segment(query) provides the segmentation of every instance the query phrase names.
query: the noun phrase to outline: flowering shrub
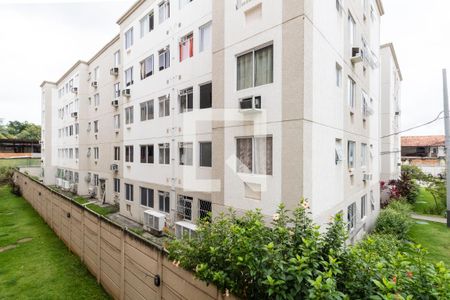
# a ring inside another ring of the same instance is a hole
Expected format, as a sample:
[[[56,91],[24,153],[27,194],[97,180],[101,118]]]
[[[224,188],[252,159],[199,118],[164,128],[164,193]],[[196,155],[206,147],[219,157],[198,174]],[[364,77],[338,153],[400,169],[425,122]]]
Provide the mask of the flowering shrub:
[[[450,292],[450,272],[442,265],[434,266],[422,260],[425,253],[420,247],[413,247],[404,252],[397,237],[386,235],[374,235],[367,238],[355,247],[346,247],[347,234],[346,227],[341,214],[337,214],[330,222],[326,231],[321,233],[311,220],[307,202],[303,201],[296,210],[289,214],[282,205],[274,217],[270,227],[265,226],[263,216],[259,211],[249,212],[242,216],[238,216],[233,212],[218,217],[211,223],[206,219],[200,222],[195,238],[168,241],[169,257],[175,264],[194,272],[199,279],[214,284],[226,294],[231,293],[246,299],[358,299],[371,297],[377,299],[399,299],[397,295],[402,297],[432,295],[425,299],[446,299]]]

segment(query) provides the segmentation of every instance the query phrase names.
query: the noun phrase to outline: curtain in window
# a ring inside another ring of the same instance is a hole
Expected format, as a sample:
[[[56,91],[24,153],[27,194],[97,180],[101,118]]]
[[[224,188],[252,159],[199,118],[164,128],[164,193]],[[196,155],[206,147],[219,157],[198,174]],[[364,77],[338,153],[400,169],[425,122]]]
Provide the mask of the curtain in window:
[[[255,138],[254,161],[254,168],[255,166],[254,174],[264,174],[272,175],[272,137],[261,137],[259,138]]]
[[[243,138],[237,140],[237,172],[244,173],[252,173],[252,138]]]
[[[248,53],[237,58],[237,89],[239,90],[251,87],[253,86],[253,53]]]
[[[154,118],[154,104],[153,100],[152,100],[148,102],[148,106],[147,110],[148,116],[147,114],[147,119],[150,120]]]
[[[273,45],[260,50],[255,51],[255,86],[267,84],[273,82]]]

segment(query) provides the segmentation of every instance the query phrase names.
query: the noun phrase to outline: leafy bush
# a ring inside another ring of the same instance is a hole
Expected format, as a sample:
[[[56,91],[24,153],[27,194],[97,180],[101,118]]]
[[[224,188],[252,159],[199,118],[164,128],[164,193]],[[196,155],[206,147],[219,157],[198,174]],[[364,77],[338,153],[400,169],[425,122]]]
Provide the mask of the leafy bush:
[[[207,220],[200,221],[195,237],[168,241],[167,246],[169,257],[174,263],[194,272],[199,279],[215,284],[222,292],[229,292],[245,299],[411,299],[450,299],[450,271],[443,265],[433,265],[425,262],[424,257],[426,253],[421,247],[412,245],[406,250],[397,235],[377,234],[370,235],[353,247],[346,247],[347,234],[346,227],[340,214],[333,218],[325,232],[321,233],[318,227],[314,225],[309,215],[307,202],[303,202],[291,215],[282,206],[273,217],[272,227],[265,226],[263,216],[259,211],[249,212],[242,216],[238,216],[233,212],[218,217],[211,223]],[[402,218],[407,218],[408,205],[399,201],[386,210],[388,214],[379,231],[387,231],[387,223],[401,223],[404,228],[406,223]]]
[[[0,167],[0,184],[8,184],[12,183],[13,172],[14,172],[13,168],[5,166],[1,166],[3,167]]]
[[[400,199],[396,199],[389,204],[388,208],[393,209],[408,216],[409,216],[412,211],[412,205],[408,203],[406,199],[404,198],[398,198]]]
[[[393,208],[389,207],[381,211],[375,225],[375,232],[383,234],[391,234],[395,236],[400,239],[406,239],[409,231],[412,225],[412,221],[409,215],[405,211],[393,209],[399,204],[395,204]]]

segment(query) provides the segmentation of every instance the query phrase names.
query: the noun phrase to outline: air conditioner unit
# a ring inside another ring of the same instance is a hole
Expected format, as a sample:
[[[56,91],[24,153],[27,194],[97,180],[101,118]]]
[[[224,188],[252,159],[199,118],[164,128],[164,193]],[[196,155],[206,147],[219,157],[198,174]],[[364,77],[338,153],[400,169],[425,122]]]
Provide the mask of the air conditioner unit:
[[[195,224],[184,221],[180,221],[175,223],[175,233],[177,238],[180,239],[186,236],[190,238],[194,236],[195,236],[195,234],[197,227]]]
[[[130,97],[131,95],[131,90],[129,89],[126,89],[122,90],[122,95],[126,97]]]
[[[70,181],[66,180],[63,180],[62,183],[62,187],[63,189],[68,191],[69,189],[70,191]]]
[[[146,210],[148,211],[144,211],[144,230],[148,230],[146,231],[161,233],[164,227],[165,223],[165,214],[161,213],[151,210]]]
[[[358,47],[353,47],[352,50],[352,55],[351,59],[352,63],[355,63],[362,62],[364,58],[364,50],[362,48]]]
[[[70,185],[70,191],[73,193],[77,193],[78,187],[77,189],[77,184],[73,183],[71,184]]]
[[[249,112],[256,111],[260,111],[262,106],[262,100],[261,96],[253,96],[251,97],[243,98],[239,100],[239,107],[242,112]]]
[[[119,72],[119,68],[115,67],[113,68],[111,68],[110,71],[110,75],[114,76],[118,76]]]
[[[117,108],[119,105],[119,100],[117,99],[113,100],[112,99],[111,104],[112,106]]]
[[[371,181],[373,176],[371,175],[373,174],[363,174],[363,181]]]
[[[71,90],[71,92],[77,94],[78,92],[78,87],[72,87]]]
[[[64,181],[60,178],[56,178],[56,185],[60,187],[63,185],[62,181]]]
[[[93,81],[92,83],[91,81],[91,86],[95,88],[99,87],[98,86],[98,82],[97,81]]]
[[[88,189],[88,193],[90,197],[95,197],[97,194],[97,187],[89,187]]]
[[[111,164],[110,166],[110,170],[116,172],[120,169],[119,168],[118,164]]]
[[[78,112],[72,112],[71,115],[71,117],[76,118],[78,117]]]

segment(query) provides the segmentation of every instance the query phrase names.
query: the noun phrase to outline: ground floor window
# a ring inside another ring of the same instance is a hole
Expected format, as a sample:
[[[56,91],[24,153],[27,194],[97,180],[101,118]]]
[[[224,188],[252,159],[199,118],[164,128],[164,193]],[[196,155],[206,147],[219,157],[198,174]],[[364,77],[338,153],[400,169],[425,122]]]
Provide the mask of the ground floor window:
[[[158,192],[159,202],[159,210],[163,212],[170,213],[170,193],[168,192],[160,191]]]
[[[192,219],[192,206],[193,198],[191,197],[180,195],[178,198],[177,210],[179,218],[185,220],[191,221]]]
[[[153,208],[154,206],[154,193],[153,189],[146,188],[142,187],[140,187],[141,205]]]
[[[347,211],[347,217],[348,227],[348,231],[350,231],[354,229],[356,225],[356,203],[352,203],[352,204],[348,206]]]

